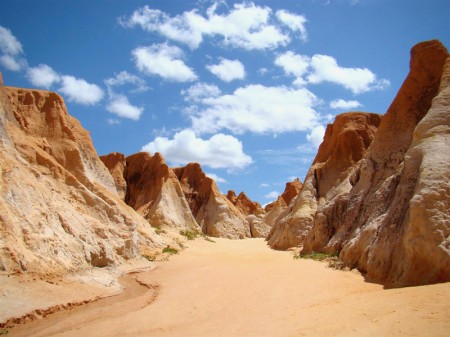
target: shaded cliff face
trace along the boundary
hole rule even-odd
[[[146,152],[142,152],[128,156],[125,160],[125,167],[123,173],[124,180],[126,183],[126,189],[125,202],[145,218],[152,226],[170,228],[177,230],[189,230],[196,231],[201,230],[193,217],[183,193],[179,182],[174,172],[170,170],[161,154],[157,153],[152,156]],[[107,157],[104,162],[109,158]]]
[[[2,240],[0,246],[0,269],[10,272],[19,271],[29,271],[41,273],[55,273],[95,266],[101,267],[113,264],[138,255],[137,227],[149,227],[146,221],[120,200],[116,192],[113,179],[98,157],[94,149],[88,132],[82,128],[77,120],[68,115],[63,99],[53,92],[4,87],[0,87],[0,145],[1,149],[0,158],[0,228]],[[144,243],[150,247],[162,246],[162,240],[150,229]]]
[[[312,166],[308,172],[299,194],[276,220],[267,238],[270,246],[277,249],[284,249],[302,244],[313,224],[318,205],[324,202],[324,197],[328,194],[333,194],[337,190],[351,190],[351,182],[344,178],[352,171],[354,166],[362,157],[374,136],[376,129],[380,122],[382,116],[375,114],[353,112],[355,113],[347,113],[337,116],[333,124],[328,126],[325,135]]]
[[[173,170],[181,184],[183,192],[187,200],[193,215],[202,229],[204,233],[211,236],[235,239],[249,237],[251,236],[249,224],[242,213],[224,196],[220,192],[215,182],[204,174],[199,164],[193,163],[181,168],[174,168]]]
[[[307,175],[302,191],[289,211],[274,227],[268,242],[275,247],[284,248],[295,245],[303,245],[303,252],[315,251],[338,252],[344,263],[365,273],[368,279],[393,285],[407,285],[424,284],[450,280],[450,234],[449,189],[450,167],[448,154],[450,127],[449,90],[450,64],[448,52],[439,41],[428,41],[416,45],[411,52],[410,72],[390,107],[384,116],[366,153],[356,152],[361,160],[353,165],[354,158],[343,165],[333,160],[334,153],[342,153],[334,158],[350,158],[348,151],[340,151],[336,145],[332,153],[324,154],[332,142],[326,135],[313,165]],[[353,156],[354,148],[347,146]],[[328,162],[322,162],[328,156]]]
[[[127,182],[125,181],[124,174],[126,166],[126,159],[125,155],[117,152],[112,153],[104,156],[100,156],[100,158],[104,164],[108,169],[110,173],[113,178],[116,188],[118,194],[121,200],[125,200],[127,189]]]

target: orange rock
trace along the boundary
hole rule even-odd
[[[112,176],[114,180],[119,197],[123,200],[125,200],[126,193],[127,189],[127,184],[124,178],[124,173],[126,166],[126,160],[125,155],[117,152],[113,152],[113,153],[99,157],[108,169]]]
[[[235,206],[236,206],[241,213],[246,216],[252,214],[264,212],[260,204],[256,202],[251,201],[248,197],[244,192],[241,192],[237,197],[234,191],[230,190],[227,194],[227,199]]]
[[[249,225],[243,214],[223,195],[220,192],[214,180],[206,176],[198,163],[191,163],[184,167],[173,169],[181,184],[185,196],[189,204],[191,210],[195,218],[201,227],[203,232],[208,235],[218,237],[223,237],[235,239],[249,237],[251,236]]]

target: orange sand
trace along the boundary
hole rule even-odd
[[[365,282],[362,276],[355,272],[331,270],[325,263],[306,260],[294,260],[291,253],[270,250],[262,239],[236,240],[214,239],[215,243],[198,239],[188,243],[190,247],[167,262],[160,262],[156,270],[126,276],[121,281],[127,290],[121,295],[112,297],[69,310],[50,315],[42,319],[10,329],[8,336],[32,336],[36,337],[71,336],[134,336],[209,336],[287,336],[447,336],[450,329],[450,283],[427,286],[385,290],[381,285]]]

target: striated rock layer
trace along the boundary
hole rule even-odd
[[[234,239],[250,237],[251,236],[249,224],[242,213],[224,196],[220,192],[214,180],[206,176],[198,163],[191,163],[184,167],[173,169],[181,184],[183,192],[188,202],[190,208],[197,222],[205,234],[216,237],[222,237]]]
[[[447,50],[439,41],[427,41],[412,47],[411,54],[410,71],[392,104],[384,116],[366,153],[356,152],[357,156],[353,158],[355,150],[352,146],[339,146],[343,149],[333,162],[333,153],[339,153],[337,149],[327,153],[326,148],[332,149],[332,142],[326,135],[315,161],[308,174],[302,191],[295,201],[293,208],[275,225],[268,242],[274,247],[282,248],[302,244],[304,252],[314,251],[339,252],[344,263],[365,273],[368,279],[394,285],[411,285],[450,281],[450,214],[449,210],[450,190],[450,103],[450,62]],[[328,157],[330,165],[322,164],[320,160]],[[340,163],[338,158],[347,158],[347,163]],[[365,140],[364,149],[369,142]]]
[[[113,264],[137,256],[139,252],[137,228],[150,227],[146,221],[119,199],[113,179],[97,155],[88,132],[84,130],[76,119],[68,115],[63,99],[54,92],[22,89],[0,86],[0,233],[0,269],[9,273],[17,271],[29,271],[41,273],[55,273],[85,268],[91,265],[101,267]],[[161,247],[164,241],[149,228],[143,243],[149,247]]]

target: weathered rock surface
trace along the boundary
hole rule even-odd
[[[10,273],[17,271],[29,271],[41,273],[60,273],[92,266],[104,267],[139,255],[137,227],[150,227],[146,221],[118,198],[113,179],[97,155],[88,132],[82,128],[77,120],[68,115],[63,99],[54,92],[22,89],[0,86],[0,177],[0,269]],[[163,245],[162,239],[150,228],[144,243],[150,247],[159,247]]]
[[[381,116],[376,114],[353,112],[355,113],[347,113],[337,116],[333,124],[328,125],[323,142],[320,146],[312,166],[308,172],[299,194],[282,214],[276,220],[268,237],[269,246],[278,249],[284,249],[302,244],[313,224],[318,205],[326,200],[326,196],[342,189],[350,190],[351,186],[350,182],[344,179],[352,170],[354,165],[360,160],[368,147],[381,120]]]
[[[126,188],[126,193],[123,200],[146,219],[154,227],[161,227],[174,229],[178,231],[183,230],[199,231],[200,229],[192,214],[188,204],[185,198],[178,179],[172,170],[170,170],[161,154],[156,153],[152,156],[146,152],[140,152],[127,157],[118,161],[114,158],[124,158],[124,155],[110,154],[101,158],[112,174],[121,172]],[[119,177],[115,181],[120,181]]]
[[[340,257],[344,263],[365,273],[368,279],[394,285],[411,285],[450,281],[450,214],[449,210],[450,190],[450,87],[450,62],[448,52],[439,41],[427,41],[412,47],[411,54],[410,71],[396,97],[380,123],[372,142],[365,154],[353,147],[354,140],[333,148],[331,138],[327,138],[328,130],[315,161],[308,174],[302,191],[295,201],[293,208],[274,227],[268,242],[274,247],[283,248],[295,245],[303,245],[303,251],[340,252]],[[371,139],[363,137],[365,149]],[[343,162],[338,158],[347,158]]]
[[[222,237],[234,239],[249,237],[251,236],[249,225],[243,214],[223,195],[220,192],[214,180],[206,176],[198,163],[193,163],[183,167],[173,169],[181,184],[183,192],[187,200],[193,215],[205,234],[216,237]]]
[[[127,184],[124,177],[124,174],[126,166],[126,159],[125,155],[117,152],[114,152],[107,155],[100,156],[100,158],[104,164],[108,169],[110,173],[113,178],[115,184],[116,190],[121,200],[125,200],[127,189]]]
[[[254,202],[243,192],[241,192],[237,197],[235,191],[231,190],[229,190],[226,197],[241,213],[245,215],[257,214],[265,213],[261,206],[258,202]]]

